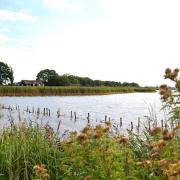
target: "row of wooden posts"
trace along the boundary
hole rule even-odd
[[[50,118],[51,114],[51,110],[48,108],[43,108],[42,112],[40,108],[38,108],[35,110],[34,106],[31,110],[27,105],[27,108],[24,110],[25,112],[34,114],[36,113],[37,115],[42,114],[44,116],[49,116]],[[16,105],[16,107],[14,108],[10,106],[6,107],[4,104],[0,104],[0,108],[3,109],[11,110],[11,111],[15,109],[16,110],[20,111],[20,107]],[[73,119],[73,117],[76,122],[77,118],[77,113],[72,111],[70,113],[70,118]],[[121,116],[119,120],[119,125],[117,125],[121,128],[123,125],[123,121]],[[137,126],[137,130],[139,130],[141,125],[141,121],[139,117],[138,120],[138,122],[136,128]],[[161,126],[162,128],[167,127],[167,125],[162,119],[161,121]],[[107,121],[111,122],[111,118],[106,115],[105,116],[104,121],[107,122]],[[130,130],[132,131],[134,129],[134,125],[133,122],[130,122]],[[90,113],[87,114],[87,120],[89,124],[90,122]],[[148,123],[148,127],[150,131],[151,129],[151,123],[149,119]],[[58,119],[61,115],[60,110],[58,110],[57,113],[57,114]]]

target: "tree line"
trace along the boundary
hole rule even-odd
[[[109,81],[93,80],[87,77],[81,77],[68,74],[60,75],[54,70],[46,69],[41,71],[37,74],[37,75],[36,79],[39,80],[43,81],[46,86],[92,86],[104,86],[117,87],[124,86],[139,87],[139,85],[138,84],[133,82],[131,83],[126,82],[122,83],[121,82]]]
[[[44,84],[46,86],[102,86],[119,87],[123,86],[125,87],[129,86],[134,87],[139,87],[139,85],[138,84],[133,82],[131,83],[126,82],[120,83],[122,82],[109,81],[93,80],[87,77],[81,77],[68,74],[60,75],[54,70],[46,69],[44,69],[39,72],[36,77],[36,80],[41,80]],[[0,62],[0,85],[13,85],[14,83],[14,73],[12,67],[7,64],[3,62]]]

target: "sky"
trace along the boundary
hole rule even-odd
[[[168,67],[173,69],[180,66],[180,0],[0,0],[0,60],[9,64],[14,70],[15,81],[19,81],[22,79],[35,79],[38,72],[44,69],[53,69],[61,75],[67,73],[74,75],[85,77],[89,77],[93,79],[108,80],[124,82],[136,82],[143,86],[149,85],[155,86],[166,82],[163,77],[165,69]]]

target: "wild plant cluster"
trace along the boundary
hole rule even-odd
[[[121,132],[114,134],[112,130],[113,126],[109,121],[95,127],[88,125],[80,132],[71,132],[68,137],[61,139],[56,132],[47,123],[45,126],[33,123],[26,124],[22,121],[17,124],[12,120],[9,127],[4,128],[0,132],[0,179],[5,180],[27,179],[40,180],[119,180],[133,179],[152,180],[176,180],[180,179],[180,143],[179,136],[180,126],[178,122],[179,118],[177,111],[174,107],[178,107],[179,89],[177,75],[173,75],[172,78],[177,83],[175,91],[170,93],[168,86],[161,86],[160,92],[165,106],[171,109],[171,114],[174,119],[170,118],[169,125],[174,121],[173,126],[159,127],[157,126],[150,129],[145,128],[140,135],[130,131],[127,136],[121,135]],[[172,74],[177,71],[171,71]]]
[[[178,76],[179,74],[179,69],[177,68],[172,71],[172,70],[168,68],[165,72],[165,78],[170,80],[175,84],[175,88],[173,89],[169,87],[165,84],[160,86],[160,91],[161,97],[164,103],[164,109],[165,107],[168,111],[170,116],[170,120],[172,121],[176,121],[176,123],[180,123],[180,77]]]
[[[62,86],[56,87],[50,87],[44,86],[46,87],[41,87],[23,86],[25,87],[17,86],[0,86],[0,96],[55,96],[78,95],[87,95],[106,94],[122,93],[141,92],[155,92],[155,88],[151,87],[84,87],[72,86],[68,86],[60,87]]]

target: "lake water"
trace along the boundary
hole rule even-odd
[[[0,104],[4,104],[5,107],[12,106],[15,108],[17,105],[20,107],[21,117],[28,121],[30,119],[37,119],[42,122],[49,122],[52,127],[56,128],[60,119],[61,121],[61,132],[64,132],[66,130],[79,130],[87,124],[87,114],[90,113],[90,120],[91,124],[95,125],[103,121],[106,116],[119,125],[120,117],[121,117],[123,121],[123,125],[121,129],[123,131],[130,127],[130,123],[132,122],[136,125],[139,117],[143,122],[146,118],[146,116],[153,116],[157,115],[157,119],[164,119],[164,112],[160,111],[162,105],[159,93],[130,93],[128,94],[99,95],[97,96],[79,96],[41,97],[0,97]],[[8,124],[8,119],[10,115],[17,116],[18,114],[15,110],[11,112],[5,109],[1,109],[1,116],[0,125],[3,126]],[[26,113],[27,105],[32,112],[33,106],[36,112],[39,107],[42,113],[44,108],[49,108],[51,111],[51,116],[43,116],[43,113],[38,115],[35,113]],[[77,113],[77,120],[75,121],[73,116],[72,120],[70,111]],[[58,119],[57,114],[58,109],[61,115]]]

